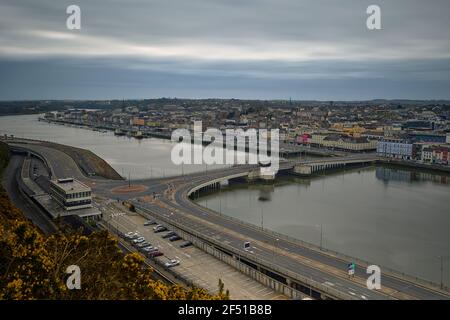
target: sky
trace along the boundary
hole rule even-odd
[[[409,99],[450,99],[450,1],[444,0],[153,0],[0,0],[0,100],[61,99],[131,99],[167,97],[190,98],[216,98],[324,100]],[[74,3],[81,8],[81,30],[69,30],[66,26],[66,8]],[[377,4],[381,9],[381,30],[368,30],[366,26],[367,6]]]

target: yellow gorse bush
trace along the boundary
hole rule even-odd
[[[0,190],[0,299],[157,299],[161,300],[174,299],[185,299],[189,300],[206,299],[228,299],[228,292],[223,292],[223,284],[219,284],[220,291],[219,295],[210,295],[205,290],[198,288],[186,289],[178,285],[169,286],[152,278],[153,269],[143,266],[144,258],[138,253],[123,254],[118,246],[117,240],[105,232],[97,232],[87,236],[82,235],[78,232],[63,231],[46,237],[30,222],[23,218],[21,212],[10,203],[4,191]],[[82,271],[81,278],[82,285],[81,290],[68,290],[65,283],[67,275],[65,271],[68,265],[79,265]]]

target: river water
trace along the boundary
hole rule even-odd
[[[176,175],[187,173],[203,171],[210,169],[224,167],[220,165],[175,165],[171,160],[171,152],[175,143],[164,139],[150,138],[140,140],[125,136],[115,136],[113,132],[102,132],[90,130],[90,129],[38,121],[38,115],[21,115],[19,116],[8,116],[0,117],[0,135],[11,134],[17,137],[48,141],[91,150],[110,164],[118,173],[127,178],[135,179]]]
[[[220,193],[205,196],[197,200],[200,204],[233,217],[306,241],[343,253],[403,272],[439,283],[441,279],[441,256],[443,256],[443,282],[450,286],[450,176],[392,167],[374,167],[356,169],[305,179],[282,177],[272,185],[234,183],[222,189]],[[174,144],[168,140],[154,139],[137,140],[132,138],[114,136],[112,132],[106,133],[36,121],[37,115],[0,117],[0,134],[12,134],[21,137],[52,141],[91,150],[111,164],[120,174],[134,178],[153,177],[166,175],[181,174],[182,168],[173,164],[170,160],[171,150]],[[206,170],[205,165],[189,166],[184,165],[184,172]]]

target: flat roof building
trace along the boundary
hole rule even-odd
[[[83,183],[73,178],[66,178],[64,179],[50,180],[50,194],[54,200],[60,204],[66,210],[74,210],[88,208],[92,208],[92,199],[91,188]]]

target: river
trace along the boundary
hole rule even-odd
[[[38,121],[39,115],[22,115],[18,116],[6,116],[0,117],[0,135],[11,134],[17,137],[48,141],[91,150],[110,164],[118,173],[127,178],[135,179],[176,175],[202,171],[215,168],[224,167],[221,165],[175,165],[171,160],[171,151],[175,143],[169,140],[155,138],[137,139],[125,136],[115,136],[113,132],[105,133],[84,128],[59,124],[48,123],[43,121]]]

